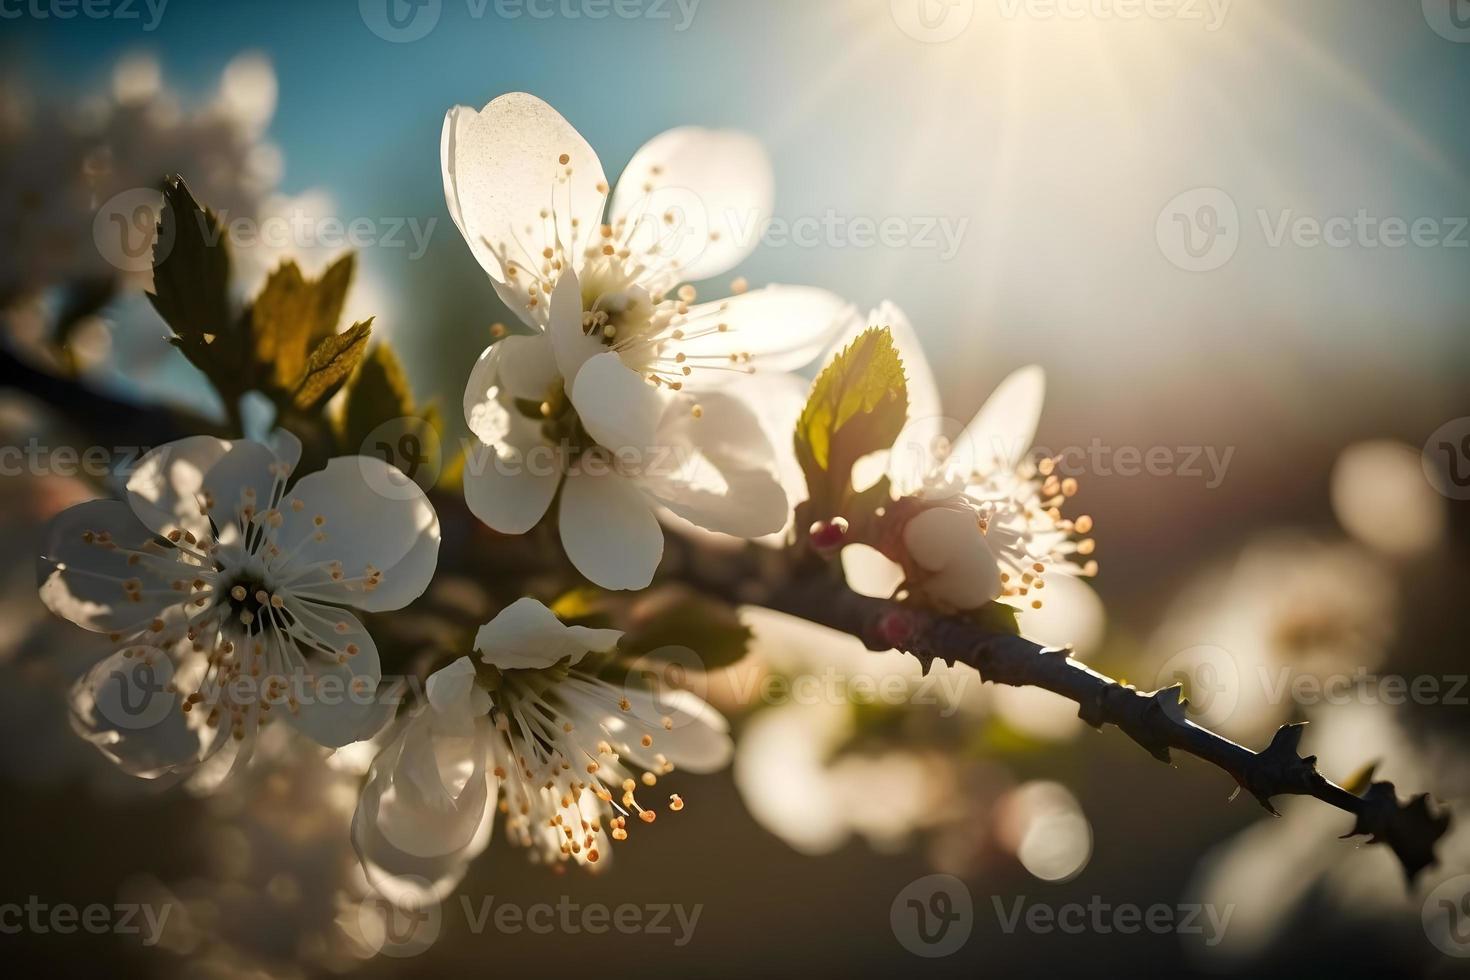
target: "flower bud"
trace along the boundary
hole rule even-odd
[[[893,510],[901,522],[886,537],[884,551],[902,566],[913,591],[943,610],[964,610],[978,608],[998,597],[1002,591],[998,561],[988,542],[978,514],[963,502],[953,499],[935,502],[909,498]]]
[[[809,539],[813,548],[823,555],[830,555],[840,550],[846,540],[849,529],[849,521],[839,516],[827,521],[818,521],[812,524],[809,530]]]

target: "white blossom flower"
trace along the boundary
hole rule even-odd
[[[1456,819],[1436,847],[1438,863],[1422,871],[1412,887],[1405,888],[1403,868],[1388,846],[1345,847],[1341,837],[1353,827],[1354,819],[1311,798],[1289,796],[1276,799],[1282,817],[1260,819],[1211,849],[1201,859],[1186,890],[1189,902],[1237,910],[1220,944],[1190,943],[1187,950],[1195,961],[1213,971],[1247,969],[1285,935],[1314,937],[1311,923],[1319,919],[1357,929],[1370,928],[1399,937],[1405,944],[1425,942],[1429,911],[1444,911],[1436,906],[1425,908],[1436,889],[1470,869],[1470,828]],[[1437,803],[1459,813],[1470,800],[1470,774],[1460,733],[1417,727],[1413,713],[1372,696],[1308,707],[1302,753],[1316,758],[1325,775],[1344,782],[1363,766],[1371,764],[1373,779],[1428,792]]]
[[[792,616],[756,607],[742,607],[741,619],[751,630],[751,654],[737,669],[751,670],[749,692],[763,685],[763,674],[785,679],[780,688],[792,694],[758,706],[739,728],[733,771],[735,784],[749,813],[760,825],[802,854],[830,854],[858,835],[876,849],[891,851],[904,846],[914,835],[941,822],[952,811],[955,769],[949,756],[930,745],[919,745],[912,729],[900,736],[864,738],[857,705],[868,685],[887,692],[886,705],[897,699],[929,721],[957,714],[966,728],[983,716],[983,695],[977,676],[968,667],[935,663],[928,681],[916,659],[897,652],[873,653],[856,638]],[[746,704],[750,696],[738,694],[742,681],[731,681],[735,703]]]
[[[1315,684],[1335,701],[1339,687],[1358,672],[1372,671],[1383,664],[1399,624],[1401,602],[1389,564],[1356,543],[1289,530],[1263,533],[1247,541],[1238,551],[1188,577],[1174,596],[1149,642],[1149,659],[1156,667],[1155,687],[1184,682],[1191,719],[1244,742],[1264,738],[1292,715],[1301,684]]]
[[[1038,366],[1025,367],[1005,378],[971,421],[962,427],[941,416],[937,385],[913,330],[901,309],[886,303],[869,318],[872,325],[889,327],[905,367],[911,418],[890,452],[877,454],[855,467],[854,479],[862,488],[886,473],[898,502],[893,508],[895,536],[880,549],[849,547],[842,557],[852,585],[860,591],[888,596],[901,584],[947,609],[972,609],[1001,597],[1022,609],[1040,610],[1047,575],[1094,575],[1097,563],[1087,558],[1093,550],[1091,517],[1064,518],[1060,506],[1078,490],[1076,480],[1057,475],[1055,459],[1030,460],[1029,456],[1044,398],[1044,374]]]
[[[654,823],[657,809],[636,796],[678,768],[697,773],[713,772],[728,763],[732,748],[723,717],[686,690],[654,691],[632,685],[614,686],[583,663],[589,655],[611,653],[622,635],[619,631],[563,625],[542,603],[523,597],[481,628],[475,642],[479,662],[463,657],[432,675],[427,682],[427,704],[402,723],[374,764],[354,821],[354,841],[371,881],[388,898],[407,902],[441,897],[456,885],[468,861],[485,848],[497,803],[511,841],[542,862],[592,865],[607,858],[611,842],[627,838],[631,820]],[[676,812],[685,805],[678,794],[670,794],[665,805]]]
[[[850,316],[843,302],[823,290],[777,285],[702,304],[689,282],[724,273],[750,253],[771,207],[770,168],[761,146],[746,135],[684,127],[661,134],[636,153],[602,217],[609,192],[598,157],[576,130],[542,100],[518,93],[499,97],[479,111],[457,106],[446,115],[441,149],[446,196],[450,213],[501,296],[534,332],[506,337],[484,352],[471,374],[465,396],[466,421],[483,446],[466,466],[465,491],[470,508],[489,526],[504,533],[525,533],[541,519],[561,487],[559,517],[562,540],[577,569],[605,588],[634,589],[648,585],[662,553],[662,534],[655,514],[665,509],[705,529],[751,538],[779,530],[788,512],[768,441],[753,414],[737,401],[711,389],[758,368],[777,371],[800,367],[819,353]]]
[[[301,452],[297,439],[281,430],[267,444],[196,436],[160,447],[142,458],[127,484],[125,501],[99,500],[76,505],[54,519],[41,562],[41,598],[53,612],[90,631],[106,634],[118,651],[99,664],[73,691],[74,725],[125,769],[147,778],[191,769],[206,758],[223,774],[248,759],[259,726],[279,715],[321,745],[340,746],[371,736],[385,719],[375,697],[381,672],[374,640],[346,606],[372,612],[402,608],[423,593],[436,569],[439,521],[427,499],[381,460],[365,457],[335,458],[323,470],[290,482]],[[374,490],[379,483],[413,488],[388,499]]]

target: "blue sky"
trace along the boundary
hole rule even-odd
[[[171,86],[207,90],[230,57],[246,49],[266,52],[278,73],[281,98],[269,135],[285,152],[284,190],[330,189],[347,215],[440,217],[425,260],[378,254],[365,260],[412,312],[396,332],[426,360],[477,347],[483,325],[503,313],[446,216],[439,179],[438,133],[445,108],[523,88],[555,104],[597,148],[612,176],[649,135],[681,123],[747,128],[767,141],[777,169],[777,217],[843,223],[815,248],[780,242],[758,251],[741,271],[755,281],[804,281],[838,290],[866,309],[889,297],[909,311],[959,412],[977,405],[988,385],[1021,362],[1040,360],[1068,388],[1110,365],[1125,388],[1148,384],[1116,410],[1141,414],[1167,394],[1161,384],[1200,385],[1225,372],[1260,372],[1250,352],[1271,349],[1270,371],[1339,357],[1346,378],[1382,369],[1427,372],[1428,388],[1450,391],[1465,368],[1470,248],[1303,244],[1276,232],[1353,216],[1433,219],[1443,240],[1470,209],[1470,45],[1441,37],[1417,2],[1215,0],[1223,16],[1214,28],[1191,15],[1213,9],[1205,0],[1180,0],[1171,19],[1127,19],[1115,0],[1061,0],[1064,18],[1043,0],[974,0],[964,31],[939,44],[905,34],[901,0],[649,0],[622,0],[642,16],[591,19],[599,0],[535,0],[538,18],[516,0],[442,0],[432,31],[408,44],[379,38],[354,0],[237,3],[170,0],[155,31],[140,0],[138,20],[5,20],[0,50],[53,88],[101,86],[118,56],[142,49],[157,55]],[[1179,269],[1158,244],[1156,223],[1177,194],[1201,187],[1223,189],[1238,208],[1240,246],[1226,265],[1202,273]],[[955,246],[862,247],[849,239],[852,219],[902,218],[913,238],[941,219],[962,235]]]

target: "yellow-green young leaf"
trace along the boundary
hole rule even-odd
[[[873,328],[863,332],[826,367],[816,380],[797,425],[795,436],[796,455],[804,471],[814,507],[826,517],[837,513],[850,491],[852,464],[867,454],[892,447],[907,419],[908,399],[902,362],[887,328]]]
[[[315,301],[312,311],[312,330],[311,339],[314,344],[335,333],[355,272],[355,253],[348,252],[331,265],[315,283],[314,296]]]
[[[171,342],[229,398],[239,396],[244,342],[230,315],[229,291],[230,261],[222,227],[215,214],[196,203],[182,177],[176,175],[165,180],[163,206],[159,219],[154,250],[154,285],[148,299],[173,332]]]
[[[353,326],[343,333],[327,337],[313,350],[293,397],[293,403],[296,408],[308,412],[317,410],[338,391],[352,374],[366,353],[371,330],[371,319]]]
[[[1343,788],[1353,795],[1362,795],[1372,783],[1381,760],[1374,760],[1361,767],[1342,783]]]
[[[279,391],[291,391],[299,382],[306,368],[309,352],[334,333],[355,268],[355,257],[350,252],[331,266],[319,280],[307,280],[294,261],[285,261],[272,274],[250,310],[255,357]]]
[[[396,420],[418,417],[410,387],[399,360],[386,342],[380,342],[365,356],[348,386],[345,403],[339,425],[339,438],[344,452],[356,452],[381,425]]]
[[[549,607],[559,620],[569,625],[579,625],[597,628],[606,628],[615,625],[607,607],[607,593],[591,586],[576,586],[559,596]]]

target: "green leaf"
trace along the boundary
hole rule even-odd
[[[851,468],[861,457],[892,446],[906,422],[908,400],[902,362],[887,328],[872,328],[862,333],[823,370],[815,383],[796,427],[795,449],[810,491],[814,518],[838,515],[851,495]]]
[[[353,373],[365,355],[371,331],[371,318],[353,326],[343,333],[330,336],[320,342],[312,352],[300,381],[295,389],[292,401],[295,408],[308,412],[317,410],[337,392]]]
[[[620,646],[626,652],[638,657],[659,658],[659,651],[686,648],[694,652],[706,670],[727,667],[741,660],[748,650],[751,632],[740,620],[733,606],[683,590],[672,590],[663,597],[648,602],[638,614],[634,627],[626,633]]]
[[[212,381],[226,399],[236,398],[244,388],[244,339],[231,317],[229,298],[230,261],[222,226],[215,214],[196,203],[181,176],[167,178],[154,249],[154,285],[147,297],[174,334],[169,340]]]
[[[334,334],[354,272],[356,258],[350,252],[331,266],[319,280],[307,280],[294,261],[285,261],[273,272],[252,305],[251,320],[255,359],[278,392],[290,392],[299,382],[307,367],[308,353]]]
[[[341,318],[347,295],[355,274],[355,253],[348,252],[331,265],[314,284],[314,304],[310,312],[312,325],[310,339],[316,343],[335,333],[337,325]]]
[[[345,451],[352,452],[365,443],[376,429],[388,422],[417,416],[411,390],[400,362],[387,343],[379,342],[364,358],[349,385],[339,427],[340,442]]]

